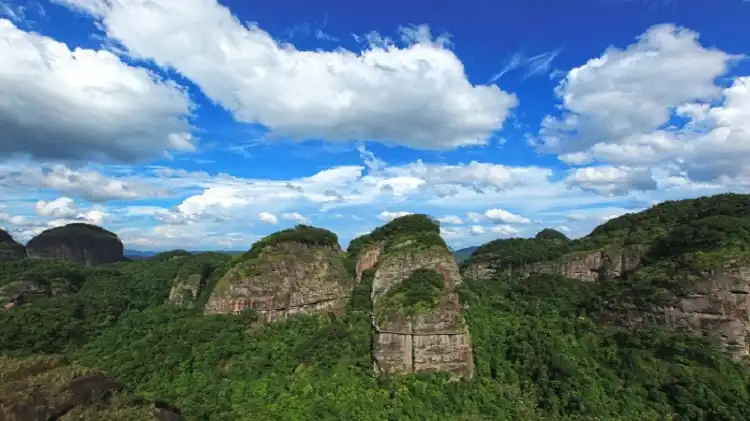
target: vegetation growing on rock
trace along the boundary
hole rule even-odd
[[[444,241],[440,235],[440,226],[438,221],[424,214],[411,214],[396,218],[386,224],[375,229],[370,233],[361,236],[351,241],[347,249],[347,255],[354,260],[365,247],[376,242],[388,240],[391,248],[396,248],[403,243],[403,241],[410,240],[419,245],[427,247],[434,245],[447,247]]]
[[[51,228],[44,231],[30,240],[26,246],[29,258],[52,260],[63,260],[77,262],[92,265],[115,262],[124,260],[123,254],[124,250],[123,245],[115,234],[98,226],[84,223],[73,223],[62,226]]]
[[[381,311],[401,313],[408,316],[412,316],[425,313],[438,308],[443,294],[443,277],[433,269],[425,268],[420,268],[411,273],[409,276],[394,287],[390,288],[378,301],[378,306]]]
[[[249,251],[243,255],[245,259],[252,259],[258,257],[263,250],[269,247],[284,243],[296,243],[311,246],[315,246],[340,247],[337,235],[331,231],[324,229],[300,224],[292,228],[276,232],[254,243]]]
[[[745,311],[718,299],[728,296],[735,305],[748,299],[738,281],[748,269],[746,223],[749,214],[739,213],[748,196],[722,195],[723,199],[708,198],[694,203],[675,203],[653,214],[657,220],[632,216],[637,226],[613,225],[611,241],[594,241],[595,250],[625,248],[629,232],[647,233],[647,254],[638,269],[619,278],[590,283],[536,272],[523,277],[508,273],[490,280],[466,279],[459,288],[463,315],[471,332],[474,378],[452,383],[446,373],[423,373],[394,377],[373,376],[372,285],[378,268],[365,269],[343,312],[336,315],[307,314],[279,323],[251,328],[254,313],[205,317],[198,311],[164,304],[176,276],[205,266],[184,266],[190,258],[115,263],[93,268],[80,265],[46,261],[0,262],[0,279],[79,279],[77,292],[47,297],[0,313],[0,398],[23,403],[31,389],[42,391],[55,408],[71,381],[70,366],[83,378],[100,373],[123,387],[106,404],[73,408],[59,419],[153,419],[153,402],[169,402],[189,421],[226,421],[251,418],[264,421],[356,419],[366,421],[407,420],[512,421],[744,421],[750,418],[750,378],[746,363],[730,359],[716,336],[666,330],[660,324],[634,325],[612,321],[677,297],[680,289],[705,288],[707,301],[722,304],[711,311],[744,316]],[[402,303],[430,303],[437,286],[437,276],[425,269],[421,289],[409,290],[408,282],[390,289],[403,295]],[[527,262],[540,254],[535,246],[522,246],[519,252],[503,245],[496,252]],[[217,258],[211,277],[244,260],[206,254],[207,261]],[[40,354],[61,353],[70,361],[58,365]],[[548,232],[535,241],[564,243],[560,237]],[[680,219],[678,209],[692,209],[694,218]],[[571,250],[588,240],[571,241]]]

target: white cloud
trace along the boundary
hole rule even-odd
[[[290,44],[281,44],[255,25],[245,26],[224,6],[213,0],[162,0],[157,3],[143,0],[56,0],[93,16],[99,21],[109,37],[121,43],[132,57],[155,60],[159,66],[174,69],[197,84],[205,94],[230,111],[238,121],[263,124],[274,134],[297,139],[318,138],[334,141],[363,139],[435,150],[486,144],[493,132],[500,129],[511,109],[517,105],[517,98],[494,85],[474,85],[468,80],[462,61],[448,48],[447,37],[432,37],[427,26],[401,28],[400,44],[374,33],[367,37],[368,47],[360,53],[339,49],[332,51],[300,51]]]
[[[79,169],[75,170],[60,164],[48,166],[50,165],[5,164],[0,166],[0,188],[15,189],[51,189],[59,193],[79,196],[90,201],[99,202],[110,200],[127,200],[163,197],[167,195],[168,191],[151,183],[143,181],[122,179],[106,176],[94,170]]]
[[[510,212],[506,210],[498,208],[490,209],[485,211],[484,215],[491,220],[496,223],[515,224],[527,224],[532,223],[530,219]]]
[[[0,155],[26,154],[42,159],[88,160],[111,159],[130,162],[161,155],[168,150],[193,150],[190,125],[185,118],[190,114],[192,105],[184,90],[173,82],[163,80],[147,70],[127,65],[111,52],[77,48],[71,51],[67,45],[41,35],[22,31],[9,20],[0,19],[0,92],[5,100],[0,102]]]
[[[41,200],[36,202],[35,207],[36,213],[41,216],[56,218],[71,218],[78,214],[78,210],[74,200],[68,197],[63,196],[51,201],[47,201]]]
[[[512,226],[505,224],[503,225],[496,225],[491,227],[491,232],[499,234],[506,236],[510,236],[515,235],[520,233],[520,231],[516,228]]]
[[[485,233],[485,231],[483,227],[479,225],[474,225],[470,227],[470,233],[473,235],[481,235]]]
[[[302,224],[309,224],[310,222],[309,218],[306,217],[296,212],[287,212],[282,215],[282,219],[290,221],[295,221]]]
[[[657,188],[648,171],[668,173],[664,180],[669,186],[680,179],[703,186],[711,183],[725,186],[747,188],[750,184],[750,174],[744,158],[750,151],[750,77],[737,77],[727,89],[718,84],[718,78],[726,73],[739,56],[700,45],[697,32],[671,25],[656,25],[640,36],[636,42],[624,49],[610,48],[601,56],[571,70],[556,89],[563,111],[560,117],[546,116],[537,138],[531,141],[539,151],[556,153],[562,161],[574,165],[599,164],[581,173],[577,171],[569,177],[569,185],[608,195],[621,195],[633,190],[645,190]]]
[[[584,220],[587,218],[586,215],[579,213],[570,213],[566,215],[566,219],[573,222],[579,222]]]
[[[580,168],[573,171],[565,180],[566,185],[570,187],[577,187],[583,190],[592,192],[603,195],[614,196],[625,195],[632,190],[655,190],[657,186],[656,182],[648,169],[637,169],[622,167],[603,166],[601,167],[594,167]]]
[[[484,215],[481,214],[476,212],[468,212],[466,215],[470,222],[476,223],[480,222],[484,219]]]
[[[14,225],[22,225],[26,223],[26,218],[22,215],[9,215],[8,213],[4,212],[0,212],[0,222],[7,222]]]
[[[410,213],[412,212],[400,211],[394,212],[386,211],[382,211],[378,216],[378,217],[381,221],[388,222],[396,218],[404,216],[412,214]]]
[[[274,214],[267,212],[261,212],[257,214],[258,219],[263,222],[269,224],[278,224],[278,219]]]
[[[437,219],[441,223],[458,225],[463,224],[463,220],[459,217],[458,216],[449,215]]]

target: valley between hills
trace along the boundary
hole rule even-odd
[[[453,253],[440,235],[440,223],[426,215],[405,215],[353,240],[344,251],[335,232],[306,225],[279,231],[251,245],[245,253],[171,251],[129,259],[117,235],[99,226],[77,223],[46,230],[23,246],[4,230],[0,235],[0,421],[73,420],[227,420],[379,420],[740,421],[750,417],[750,195],[726,194],[664,203],[607,221],[582,238],[572,239],[553,229],[543,229],[533,238],[497,239],[467,252]]]

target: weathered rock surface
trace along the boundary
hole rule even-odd
[[[425,245],[416,239],[393,238],[368,245],[359,253],[356,266],[358,279],[365,270],[376,268],[372,284],[371,298],[373,309],[371,316],[374,331],[373,344],[374,370],[379,374],[393,374],[439,372],[448,372],[455,378],[472,377],[474,366],[469,331],[463,319],[456,287],[462,282],[455,259],[444,244]],[[421,269],[435,270],[443,281],[437,305],[415,313],[406,313],[399,308],[386,307],[388,293],[410,279],[410,275]],[[397,219],[389,224],[403,223]]]
[[[0,228],[0,262],[18,260],[26,258],[26,250],[23,245],[15,241],[11,235]]]
[[[750,357],[750,266],[745,265],[732,267],[728,265],[705,273],[698,279],[675,279],[675,283],[683,285],[679,292],[666,304],[633,312],[628,315],[626,322],[633,326],[654,325],[661,326],[672,330],[716,337],[733,358],[742,359]]]
[[[5,284],[0,289],[0,305],[5,310],[9,310],[17,306],[32,302],[37,299],[51,296],[53,293],[47,286],[29,281],[16,281]]]
[[[596,250],[575,252],[569,253],[556,260],[539,262],[515,268],[497,269],[503,263],[485,259],[474,261],[469,261],[462,269],[463,276],[474,279],[490,279],[500,274],[508,275],[514,273],[524,277],[536,273],[559,275],[584,281],[592,282],[607,278],[619,277],[635,270],[640,266],[641,260],[647,249],[643,246],[632,245],[634,246],[615,246]]]
[[[197,298],[202,288],[204,280],[202,274],[198,273],[194,273],[186,276],[177,276],[173,281],[169,296],[169,301],[175,305],[189,307]]]
[[[22,359],[12,359],[0,356],[0,421],[33,421],[99,419],[144,419],[184,421],[182,417],[170,410],[157,407],[140,399],[123,399],[122,392],[124,388],[122,384],[97,372],[72,365],[59,357],[42,357]]]
[[[50,229],[43,232],[29,241],[26,248],[29,259],[61,260],[81,263],[89,266],[120,261],[124,260],[124,246],[115,234],[100,227],[94,225],[79,223],[74,223]]]
[[[342,310],[351,293],[353,282],[344,264],[342,252],[339,245],[311,245],[290,241],[264,246],[256,256],[240,262],[226,273],[218,282],[205,307],[205,314],[238,314],[247,309],[254,310],[262,322],[271,322],[285,319],[294,315],[312,313],[323,313]]]

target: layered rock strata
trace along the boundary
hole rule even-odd
[[[286,319],[294,315],[312,313],[323,313],[342,310],[351,292],[353,284],[343,262],[343,254],[339,246],[309,245],[290,241],[266,246],[256,256],[240,262],[226,273],[218,282],[205,307],[205,314],[238,314],[248,309],[254,310],[262,322],[271,322]]]
[[[446,372],[455,378],[467,378],[472,376],[474,367],[470,336],[467,326],[461,314],[461,308],[456,288],[462,281],[454,258],[444,244],[424,245],[417,239],[390,238],[372,243],[359,253],[356,266],[358,279],[364,270],[375,268],[371,294],[372,310],[374,371],[378,374],[392,374]],[[407,282],[411,282],[412,274],[426,270],[436,274],[440,280],[439,294],[431,305],[412,311],[406,308],[394,307],[393,294]],[[398,219],[391,224],[399,224]]]

